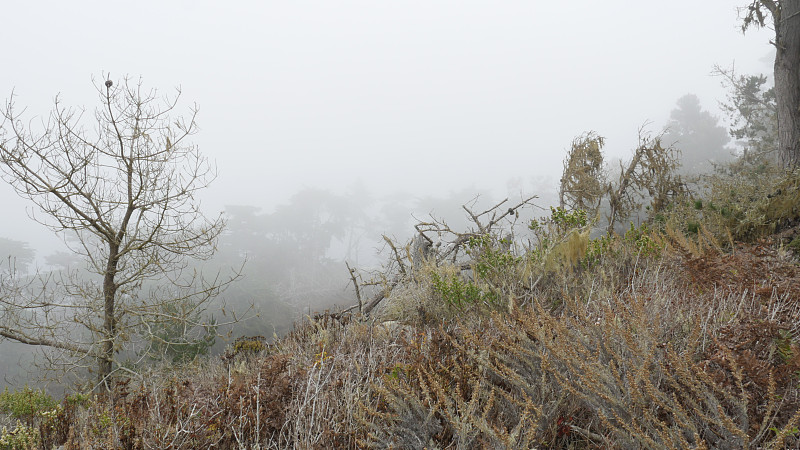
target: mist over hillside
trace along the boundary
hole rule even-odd
[[[800,0],[631,2],[612,1],[457,3],[423,1],[310,3],[173,1],[128,4],[91,1],[74,4],[47,0],[4,5],[5,68],[0,73],[0,411],[0,449],[56,448],[796,448],[800,443],[800,144]]]
[[[533,219],[548,216],[551,207],[559,204],[557,177],[508,178],[503,193],[480,188],[480,179],[474,185],[421,194],[404,191],[383,194],[356,180],[342,189],[303,188],[291,194],[287,200],[272,207],[236,204],[226,204],[223,215],[228,223],[220,238],[215,256],[202,265],[203,270],[212,272],[241,268],[241,278],[221,295],[217,303],[210,305],[208,314],[220,316],[220,308],[249,314],[247,320],[221,330],[226,337],[217,340],[212,351],[219,354],[235,337],[252,335],[283,336],[296,320],[322,310],[336,310],[352,306],[356,299],[347,265],[365,272],[375,271],[392,261],[386,238],[403,247],[416,235],[416,223],[437,220],[447,223],[454,230],[466,231],[473,225],[464,206],[481,212],[506,199],[512,203],[533,195],[535,208],[525,210],[517,222],[523,225]],[[689,94],[676,101],[670,120],[661,127],[651,126],[651,133],[657,137],[661,131],[666,144],[681,150],[682,165],[688,174],[712,170],[712,162],[723,163],[735,154],[721,120],[704,110],[695,95]],[[24,275],[82,269],[83,263],[43,227],[28,218],[28,236],[40,236],[38,248],[25,241],[0,238],[0,254],[14,262],[17,271]],[[6,346],[6,353],[17,358],[17,363],[7,366],[2,375],[12,386],[24,382],[31,367],[31,355],[22,344]],[[629,156],[607,161],[605,169],[613,177]],[[52,247],[42,244],[50,239]]]

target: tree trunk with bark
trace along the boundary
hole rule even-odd
[[[776,36],[775,44],[777,48],[774,69],[780,154],[783,165],[788,168],[793,168],[800,165],[800,0],[784,0],[777,4],[773,12],[774,25]]]
[[[115,306],[115,302],[117,287],[115,280],[119,258],[119,244],[112,242],[109,246],[109,255],[103,282],[104,316],[104,320],[102,332],[102,348],[98,366],[99,370],[98,377],[98,383],[104,384],[108,376],[112,373],[115,349],[114,348],[116,328]]]
[[[746,31],[749,26],[765,27],[767,15],[764,10],[768,11],[771,16],[775,35],[776,57],[774,67],[774,74],[778,129],[778,152],[784,167],[790,169],[798,167],[800,163],[800,0],[754,0],[747,8],[743,21],[742,29]]]

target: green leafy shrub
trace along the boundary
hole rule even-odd
[[[260,335],[256,336],[243,336],[236,339],[225,351],[222,356],[222,360],[228,363],[230,363],[236,360],[251,358],[259,354],[268,348],[267,339],[263,336]]]
[[[42,390],[33,389],[27,386],[18,391],[10,391],[7,386],[4,391],[0,394],[0,412],[8,414],[13,418],[24,421],[28,426],[32,425],[35,419],[45,412],[54,409],[57,405],[53,398]]]
[[[530,221],[528,228],[533,232],[534,239],[533,246],[529,249],[527,257],[542,265],[546,272],[560,271],[572,268],[585,258],[588,248],[591,226],[585,210],[570,210],[560,207],[551,207],[551,216]]]
[[[466,281],[456,274],[449,276],[442,276],[435,272],[431,274],[432,289],[435,293],[440,296],[443,301],[449,305],[459,308],[469,305],[478,304],[482,302],[491,303],[495,303],[498,299],[497,294],[492,292],[483,290],[474,281]]]
[[[256,354],[266,349],[266,338],[262,336],[253,336],[251,337],[241,337],[236,340],[233,345],[233,352],[237,354],[244,353]]]
[[[87,405],[90,399],[89,395],[81,393],[73,393],[65,397],[64,402],[67,406],[83,407]]]
[[[616,241],[615,236],[606,234],[605,234],[597,238],[590,240],[587,247],[586,256],[584,263],[585,266],[590,266],[599,262],[603,256],[609,255],[613,250]]]
[[[637,227],[631,223],[630,227],[623,236],[605,234],[589,241],[582,267],[590,268],[599,264],[605,259],[613,260],[619,263],[629,260],[645,258],[658,258],[665,249],[665,243],[659,232],[651,228],[648,224],[644,223]]]
[[[475,269],[477,276],[488,281],[489,280],[503,274],[520,262],[521,258],[517,257],[510,251],[511,243],[509,239],[499,239],[490,235],[481,235],[470,238],[467,244],[468,248],[467,253],[471,255],[477,255]]]
[[[628,231],[627,230],[623,238],[625,242],[636,250],[640,256],[654,257],[660,254],[664,247],[663,242],[655,236],[646,223],[642,224],[636,228],[632,222]]]
[[[796,237],[788,244],[788,248],[792,250],[796,255],[800,256],[800,236]]]
[[[550,216],[532,220],[529,224],[529,229],[533,231],[537,237],[543,237],[550,234],[565,234],[571,229],[584,227],[589,224],[586,211],[581,209],[573,210],[568,210],[562,207],[551,207],[551,212]]]

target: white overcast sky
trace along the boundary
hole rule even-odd
[[[745,0],[595,1],[265,1],[69,1],[3,0],[0,34],[3,43],[0,100],[15,91],[17,103],[33,114],[46,115],[59,91],[65,103],[93,108],[97,100],[90,80],[106,71],[114,81],[125,75],[143,78],[145,85],[167,92],[180,84],[186,105],[198,103],[200,131],[193,141],[218,164],[220,175],[204,201],[213,212],[228,204],[249,204],[268,208],[284,201],[300,187],[323,187],[341,191],[359,179],[378,195],[399,190],[431,195],[468,185],[502,196],[511,185],[530,191],[537,176],[558,179],[565,150],[576,135],[591,129],[606,137],[609,154],[624,157],[636,145],[637,129],[648,120],[654,132],[663,126],[677,99],[686,93],[697,93],[704,108],[717,112],[717,102],[725,97],[719,79],[710,76],[714,64],[736,67],[740,73],[771,72],[769,30],[741,33],[736,9],[749,3]],[[1,236],[36,242],[22,200],[14,198],[9,186],[0,186]]]

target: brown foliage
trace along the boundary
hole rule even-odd
[[[755,244],[737,243],[734,251],[725,252],[714,246],[704,247],[696,254],[687,248],[686,244],[672,239],[672,246],[680,254],[680,261],[686,269],[683,273],[700,291],[713,291],[715,288],[741,292],[747,291],[755,293],[761,299],[767,301],[773,297],[793,299],[794,303],[800,301],[800,266],[780,254],[779,250],[771,243],[763,240]]]
[[[622,235],[592,242],[592,256],[568,271],[550,272],[542,278],[524,257],[505,260],[504,273],[526,273],[532,281],[506,284],[501,292],[513,299],[515,308],[451,308],[445,315],[430,307],[428,321],[372,323],[359,316],[319,315],[298,324],[290,334],[272,345],[257,345],[241,340],[224,364],[216,359],[179,372],[153,372],[154,376],[115,387],[114,395],[94,402],[60,433],[77,446],[132,448],[264,447],[269,448],[737,448],[756,447],[781,448],[798,444],[795,428],[800,424],[798,266],[779,247],[765,243],[739,245],[727,252],[703,231],[698,241],[670,231],[663,238],[644,228]],[[429,290],[421,278],[405,287],[424,297]],[[444,274],[446,269],[432,265],[429,270]]]
[[[537,419],[542,415],[540,407],[517,385],[499,375],[492,363],[489,349],[494,348],[502,337],[494,328],[453,327],[446,329],[442,327],[406,336],[402,341],[403,357],[401,361],[385,368],[384,385],[375,387],[380,400],[376,408],[368,412],[379,418],[371,427],[369,446],[380,448],[420,448],[434,442],[441,447],[472,448],[528,448],[538,433]]]

